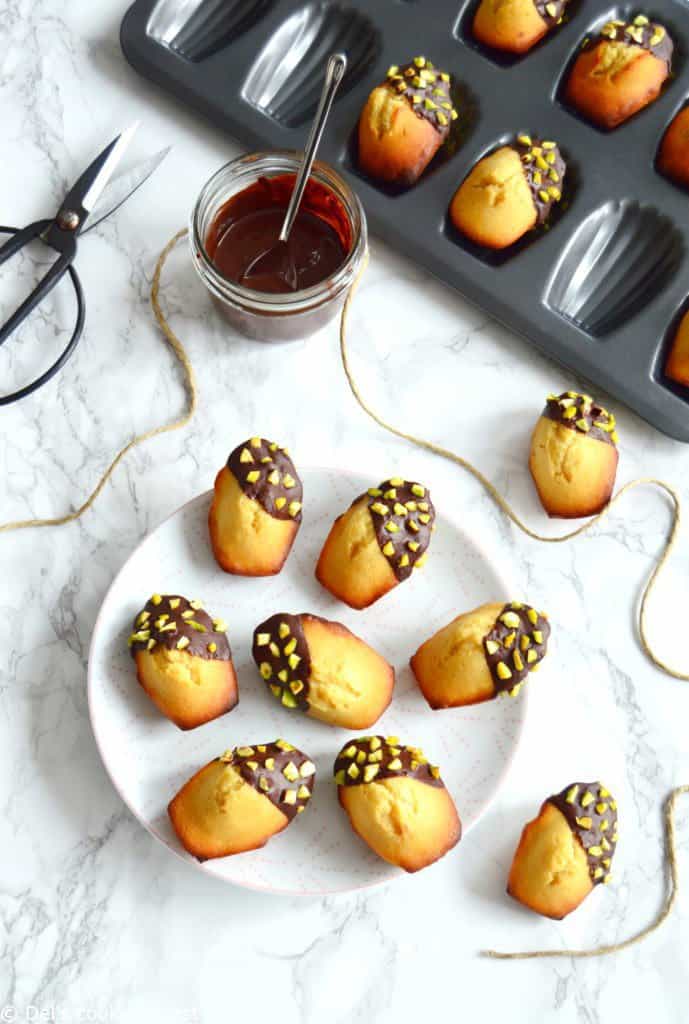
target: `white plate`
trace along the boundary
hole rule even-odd
[[[465,836],[495,796],[516,749],[526,713],[525,693],[515,700],[501,699],[473,707],[432,712],[421,697],[407,662],[422,641],[457,614],[484,602],[514,599],[500,573],[473,539],[440,512],[426,567],[364,612],[357,612],[335,600],[315,581],[314,566],[332,520],[375,480],[337,470],[313,469],[302,472],[305,493],[304,520],[289,560],[279,576],[252,580],[224,574],[216,565],[209,547],[206,523],[211,491],[194,499],[162,523],[134,551],[110,587],[95,625],[89,656],[88,689],[91,723],[105,767],[128,808],[157,839],[201,870],[241,886],[275,892],[323,894],[374,885],[398,876],[401,872],[377,858],[352,832],[331,783],[333,759],[350,733],[282,708],[269,693],[250,656],[254,626],[274,612],[311,612],[342,622],[384,655],[398,671],[392,706],[369,732],[398,735],[402,741],[421,746],[431,761],[440,765],[444,781],[456,801]],[[183,850],[167,819],[166,804],[191,774],[229,747],[273,740],[281,736],[308,753],[318,767],[315,792],[307,811],[261,850],[199,864]],[[240,704],[231,713],[189,732],[182,732],[158,712],[137,682],[126,642],[131,622],[152,592],[175,593],[201,600],[207,609],[227,622],[240,689]]]

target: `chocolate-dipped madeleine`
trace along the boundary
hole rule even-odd
[[[659,148],[657,163],[658,169],[669,178],[685,188],[689,188],[689,106],[684,106],[673,118],[666,130]]]
[[[215,491],[209,514],[210,539],[215,558],[222,569],[233,574],[251,576],[267,576],[279,573],[291,549],[302,519],[302,483],[286,448],[262,438],[253,437],[237,447],[215,479]]]
[[[527,52],[550,31],[562,22],[567,0],[481,0],[473,19],[472,32],[477,40],[487,46],[504,52],[521,55]]]
[[[536,139],[524,133],[517,135],[514,142],[500,147],[478,161],[455,194],[450,205],[450,218],[456,229],[476,244],[495,250],[507,248],[536,226],[546,223],[555,204],[561,202],[566,166],[556,141]]]
[[[411,576],[413,570],[423,566],[435,523],[435,510],[427,488],[420,484],[394,477],[360,495],[333,524],[320,555],[315,574],[320,583],[336,597],[356,609],[365,608]]]
[[[451,124],[457,117],[450,93],[450,75],[438,69],[422,55],[403,65],[390,67],[384,81],[371,92],[361,114],[358,129],[358,163],[362,170],[376,180],[402,185],[412,185],[417,181],[448,136]]]
[[[614,487],[618,461],[616,418],[588,395],[568,391],[558,395],[551,394],[533,432],[530,449],[529,468],[543,507],[550,517],[573,518],[597,514],[608,504]]]
[[[665,362],[664,371],[666,377],[685,387],[689,386],[689,310],[683,314],[675,333]]]
[[[507,604],[490,603],[457,617],[422,644],[411,659],[410,665],[421,690],[431,709],[442,709],[480,703],[505,694],[515,698],[531,672],[535,671],[547,652],[550,627],[544,614],[521,602],[511,602]]]
[[[199,602],[177,595],[154,594],[135,618],[128,642],[131,654],[135,661],[138,680],[160,711],[183,730],[192,729],[233,709],[238,702],[238,687],[225,623],[210,616]]]
[[[439,769],[429,763],[419,748],[401,744],[397,737],[369,736],[354,739],[346,743],[338,755],[333,769],[340,803],[348,815],[352,828],[379,857],[409,872],[415,872],[438,860],[459,842],[461,835],[461,823],[454,803],[441,778]]]
[[[605,129],[615,128],[657,98],[670,73],[673,50],[673,42],[663,25],[653,23],[644,15],[638,15],[630,22],[611,20],[604,24],[597,35],[585,40],[568,77],[565,92],[566,100],[591,122]]]
[[[385,659],[343,625],[306,613],[295,615],[277,613],[259,625],[254,632],[252,654],[262,676],[274,697],[288,709],[298,709],[319,720],[348,729],[363,729],[373,725],[389,705],[395,680],[394,670]]]
[[[273,836],[286,828],[306,807],[311,796],[315,779],[315,765],[306,754],[282,739],[273,742],[233,748],[204,766],[183,786],[169,804],[168,811],[174,829],[186,850],[200,860],[232,855],[261,847]]]
[[[617,841],[617,805],[607,789],[598,782],[569,784],[563,791],[548,798],[541,806],[538,816],[525,826],[510,869],[507,891],[522,904],[547,917],[562,919],[579,905],[597,884],[609,882],[611,864]]]

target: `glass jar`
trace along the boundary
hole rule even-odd
[[[358,197],[333,168],[321,162],[314,163],[311,179],[331,192],[341,207],[349,223],[351,243],[345,260],[331,276],[308,288],[288,293],[273,294],[250,289],[226,278],[213,263],[205,247],[210,230],[219,212],[231,197],[253,185],[258,179],[298,173],[302,154],[290,151],[277,151],[268,153],[253,153],[231,161],[214,174],[203,188],[192,213],[190,228],[191,253],[195,268],[218,307],[235,329],[246,336],[266,343],[301,339],[314,333],[335,317],[341,309],[348,292],[359,272],[367,250],[367,230],[365,213]]]

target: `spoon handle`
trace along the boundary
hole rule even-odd
[[[303,159],[287,209],[278,240],[283,242],[287,241],[299,208],[307,182],[309,178],[328,115],[337,90],[344,76],[347,66],[347,59],[344,53],[330,55],[327,66],[323,88],[316,113],[305,148]]]

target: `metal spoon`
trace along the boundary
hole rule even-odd
[[[318,106],[304,152],[302,161],[276,244],[253,259],[244,272],[241,282],[250,284],[251,279],[267,275],[282,277],[292,290],[296,291],[298,287],[297,270],[290,252],[288,241],[312,169],[316,154],[336,92],[344,76],[347,66],[347,59],[345,53],[337,53],[330,56],[328,60],[323,88]]]

